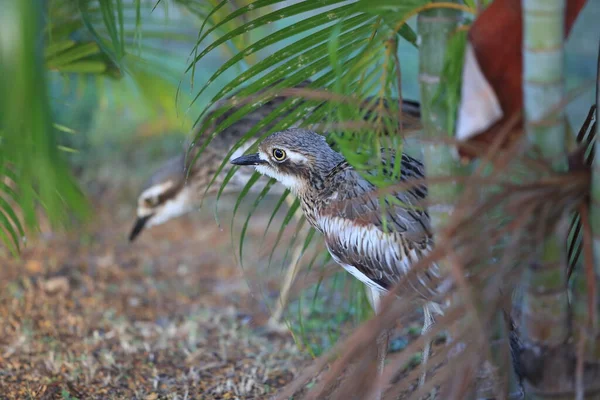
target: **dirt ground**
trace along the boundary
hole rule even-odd
[[[290,335],[265,336],[256,330],[268,317],[268,311],[257,296],[249,290],[248,277],[236,262],[229,232],[218,227],[211,212],[179,219],[144,232],[139,240],[130,245],[126,239],[134,217],[133,204],[124,201],[128,196],[104,193],[93,204],[95,216],[90,224],[66,233],[45,231],[24,249],[21,261],[3,254],[0,275],[0,399],[160,399],[208,399],[261,398],[289,382],[310,357],[299,350]],[[262,235],[263,231],[257,228],[255,234]]]

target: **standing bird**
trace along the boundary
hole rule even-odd
[[[259,145],[258,153],[245,155],[231,161],[233,165],[248,166],[253,165],[259,173],[276,179],[293,192],[300,200],[305,217],[324,237],[326,246],[333,259],[347,271],[366,285],[370,292],[371,305],[378,313],[380,297],[410,271],[412,264],[420,260],[433,247],[433,242],[428,213],[418,206],[427,197],[427,188],[423,183],[414,185],[409,189],[391,193],[399,202],[383,201],[384,209],[377,194],[378,188],[366,179],[346,161],[344,157],[330,147],[323,136],[305,129],[290,129],[267,136]],[[442,314],[441,306],[426,300],[436,295],[432,280],[440,277],[437,266],[433,266],[409,283],[424,300],[424,323],[422,333],[426,332],[433,322],[433,312]],[[425,177],[423,163],[403,153],[400,158],[400,181],[421,180]],[[393,170],[397,158],[393,150],[383,149],[381,154],[388,171]],[[379,350],[379,367],[381,372],[388,342],[387,332]],[[424,348],[423,365],[425,369],[430,347],[429,340]],[[421,378],[422,384],[425,377],[424,373]],[[386,220],[385,227],[382,217]]]

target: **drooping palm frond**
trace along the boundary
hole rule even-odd
[[[282,399],[292,395],[308,380],[317,375],[328,362],[334,362],[319,384],[309,391],[305,398],[322,398],[326,392],[334,399],[342,399],[350,393],[366,393],[380,384],[389,389],[383,398],[419,398],[441,384],[445,391],[439,394],[440,398],[465,398],[483,365],[491,365],[497,368],[495,385],[491,390],[497,398],[507,398],[504,383],[510,369],[510,360],[501,363],[494,359],[489,347],[494,335],[495,317],[510,300],[510,292],[519,282],[528,265],[536,262],[535,255],[546,238],[552,236],[557,226],[566,238],[566,222],[574,210],[586,201],[590,187],[590,169],[559,173],[553,172],[550,164],[525,156],[522,145],[491,155],[491,159],[498,167],[490,177],[480,171],[469,177],[450,176],[428,178],[429,182],[462,182],[466,190],[455,205],[455,210],[444,229],[439,232],[440,238],[430,256],[417,264],[384,301],[382,312],[357,329],[353,334],[317,361],[277,398]],[[450,264],[442,280],[448,279],[448,284],[440,294],[440,299],[452,296],[456,300],[427,334],[410,343],[406,349],[392,357],[380,382],[366,378],[365,372],[373,360],[369,355],[368,348],[379,333],[398,322],[403,323],[411,313],[410,279],[428,268],[432,264],[444,260]],[[411,370],[407,366],[413,353],[427,341],[451,327],[455,327],[452,342],[465,346],[454,350],[452,345],[438,348],[432,359],[432,372],[425,386],[414,390],[415,380],[420,376],[420,370]],[[527,178],[515,182],[513,170],[527,168],[531,173]],[[397,187],[405,188],[421,182],[407,182]],[[474,196],[472,191],[483,192],[484,196]],[[402,296],[402,302],[394,300],[395,295]]]
[[[195,16],[195,24],[211,27],[220,21],[220,14],[205,18],[215,2],[197,0],[160,2],[140,0],[54,0],[46,2],[28,0],[23,2],[8,2],[2,14],[2,61],[0,130],[3,145],[0,151],[3,184],[0,206],[1,241],[16,255],[28,228],[35,230],[39,205],[54,224],[68,221],[70,215],[85,216],[85,198],[72,177],[63,153],[77,151],[69,145],[71,129],[66,123],[56,123],[54,112],[58,105],[69,101],[63,94],[73,92],[73,87],[95,83],[99,93],[111,96],[111,102],[120,98],[114,95],[126,85],[139,95],[133,100],[126,98],[130,106],[149,105],[169,118],[172,125],[181,124],[181,113],[173,99],[186,59],[177,66],[175,55],[190,54],[198,32],[193,23],[179,24],[166,23],[185,14]],[[50,95],[49,85],[65,88]],[[239,22],[233,20],[221,26],[230,28]],[[166,49],[163,44],[166,40],[176,45]],[[231,10],[237,7],[233,2],[227,9]],[[241,46],[242,38],[233,45]]]
[[[192,69],[196,62],[201,60],[217,47],[246,32],[255,30],[267,24],[311,12],[313,15],[264,37],[251,44],[234,56],[214,73],[196,95],[196,99],[202,96],[208,87],[226,71],[252,54],[263,52],[271,54],[224,86],[210,101],[209,108],[217,101],[235,91],[237,100],[253,95],[276,82],[275,91],[288,87],[292,87],[310,77],[315,77],[309,86],[315,88],[325,88],[332,87],[339,69],[339,65],[334,68],[330,62],[332,58],[338,59],[347,70],[351,64],[355,64],[354,70],[348,78],[356,78],[363,71],[369,71],[368,79],[372,80],[382,72],[375,66],[372,71],[369,63],[361,63],[361,56],[370,55],[385,46],[381,41],[381,23],[375,15],[363,11],[367,7],[356,2],[350,3],[337,0],[324,2],[301,2],[287,6],[286,2],[258,1],[238,10],[231,17],[259,9],[273,3],[281,4],[282,8],[266,15],[252,20],[208,45],[204,50],[200,52],[188,69]],[[308,102],[294,109],[294,113],[267,131],[262,130],[269,122],[256,126],[247,136],[244,141],[260,132],[264,135],[283,128],[301,119],[307,124],[322,119],[323,113],[316,113],[307,118],[305,113],[320,103]],[[239,117],[261,105],[259,100],[252,104],[248,104],[239,111]],[[228,120],[224,121],[212,132],[212,137],[217,135],[234,120],[234,116]],[[273,114],[278,114],[282,111],[292,109],[291,104],[300,102],[291,99]],[[414,33],[407,27],[401,30],[411,41],[415,40]],[[337,36],[337,48],[331,48],[329,38],[333,35]],[[298,38],[299,38],[281,49],[276,49],[285,42]],[[199,46],[211,31],[207,30],[198,42]],[[396,33],[388,29],[386,38]],[[239,91],[238,87],[246,83],[251,83]],[[358,82],[363,87],[370,82]],[[230,151],[235,151],[243,142]],[[374,35],[379,35],[375,40]]]
[[[0,53],[2,57],[2,76],[0,80],[0,129],[2,140],[0,151],[0,162],[2,170],[2,202],[6,218],[1,218],[2,230],[10,233],[10,237],[2,235],[3,243],[16,253],[25,234],[19,221],[22,217],[27,228],[35,228],[37,207],[41,205],[53,223],[67,221],[68,209],[81,216],[85,213],[85,204],[83,195],[72,178],[58,146],[57,134],[53,127],[48,105],[47,84],[43,65],[41,36],[43,25],[40,14],[41,2],[33,1],[5,2],[1,18],[0,35],[5,39],[0,44]]]
[[[430,25],[422,27],[438,45],[427,46],[427,55],[421,54],[421,61],[434,60],[423,66],[424,120],[434,137],[420,138],[425,147],[446,148],[441,153],[429,153],[429,183],[462,188],[443,198],[452,200],[454,213],[436,223],[440,239],[439,248],[414,271],[415,275],[434,261],[443,261],[449,266],[445,270],[455,281],[444,295],[455,294],[457,301],[438,322],[439,326],[410,346],[393,361],[383,379],[394,384],[392,398],[406,388],[419,371],[412,371],[401,384],[396,379],[413,351],[445,327],[457,326],[455,342],[466,345],[466,349],[453,357],[451,367],[441,370],[415,397],[454,376],[456,385],[447,387],[453,397],[460,399],[482,365],[500,365],[499,382],[506,377],[507,365],[493,362],[488,343],[507,296],[539,247],[584,200],[588,191],[588,172],[572,171],[568,173],[552,171],[548,164],[523,156],[529,147],[514,147],[502,151],[494,144],[478,150],[485,160],[473,178],[457,172],[459,166],[449,145],[455,145],[451,139],[459,96],[459,82],[466,35],[456,24],[462,17],[458,12],[447,30],[439,29],[437,15],[447,22],[448,13],[436,13],[437,8],[470,12],[490,2],[451,2],[411,1],[303,2],[293,3],[258,0],[230,15],[234,18],[269,4],[281,4],[281,9],[249,21],[203,47],[204,36],[199,36],[197,57],[188,69],[233,38],[278,21],[302,17],[300,21],[276,30],[253,42],[220,67],[196,93],[196,100],[204,98],[209,88],[219,83],[225,73],[251,55],[264,53],[264,58],[227,83],[210,99],[208,107],[231,95],[230,107],[244,103],[202,138],[210,140],[243,115],[254,110],[274,95],[280,95],[306,79],[312,80],[303,96],[297,92],[235,145],[223,162],[248,139],[267,135],[296,123],[318,127],[358,170],[370,159],[371,150],[382,145],[402,147],[401,132],[396,128],[403,115],[398,110],[398,99],[402,97],[402,54],[398,55],[398,40],[414,40],[414,34],[406,24],[407,18],[426,11],[430,13]],[[364,357],[367,347],[381,331],[411,311],[408,301],[399,306],[392,306],[361,328],[346,343],[342,358],[333,365],[326,380],[307,396],[321,399],[327,385],[338,379],[350,361],[360,362],[355,371],[364,371],[371,359]],[[362,379],[356,373],[346,380],[338,398],[343,398],[359,386],[372,387],[375,382]],[[329,358],[324,356],[304,377],[313,378]],[[445,349],[430,361],[438,366],[451,349]],[[198,119],[201,135],[209,124],[202,113]],[[296,204],[284,220],[281,231],[289,225]],[[222,105],[215,118],[227,114],[230,106]],[[370,107],[359,107],[352,99],[365,100]],[[282,394],[282,398],[293,394],[303,383]],[[237,202],[249,195],[252,181]],[[491,391],[503,397],[502,388],[492,387]],[[494,168],[490,175],[482,173],[487,165]],[[238,242],[243,249],[243,231]],[[286,116],[274,124],[277,115]],[[433,205],[441,199],[433,195]],[[263,92],[269,86],[271,97]],[[383,179],[375,182],[386,187]],[[201,34],[213,33],[209,28]],[[442,154],[442,163],[436,156]]]
[[[404,143],[396,129],[406,119],[402,112],[402,67],[406,60],[399,50],[402,41],[416,47],[416,35],[407,21],[421,11],[435,7],[449,7],[446,3],[433,6],[429,1],[417,0],[400,2],[384,1],[352,1],[330,0],[322,2],[303,1],[297,2],[258,0],[240,8],[223,19],[222,23],[246,15],[247,21],[213,41],[207,39],[220,25],[201,30],[197,44],[197,53],[187,70],[193,74],[195,65],[223,46],[245,34],[252,33],[256,38],[217,69],[196,92],[194,102],[209,99],[206,110],[212,110],[210,115],[203,111],[196,121],[199,147],[193,156],[199,158],[210,141],[233,123],[259,108],[276,95],[285,99],[280,106],[253,127],[240,141],[230,148],[215,176],[220,174],[231,155],[248,140],[263,137],[271,133],[297,124],[308,126],[328,135],[328,140],[359,170],[373,167],[369,154],[380,154],[379,147],[387,147],[402,150]],[[245,67],[247,58],[256,54],[260,61],[244,69],[235,79],[228,81],[223,77],[236,66]],[[282,225],[271,227],[279,230],[279,238],[288,226],[297,206],[297,202],[287,214]],[[238,256],[243,260],[245,228],[235,242],[239,248]],[[238,204],[251,193],[250,188],[256,184],[253,179],[240,194]],[[301,245],[303,238],[293,234],[286,246]],[[274,10],[256,18],[252,13],[272,5]],[[379,179],[378,174],[369,174],[369,178],[381,186],[390,180]],[[234,167],[221,185],[221,193],[235,172]],[[310,83],[301,91],[289,92],[308,79]],[[472,12],[470,8],[463,5],[450,5],[455,9]],[[216,95],[209,97],[207,92],[214,87],[219,87]],[[226,5],[224,0],[212,13],[219,12]],[[262,197],[258,196],[251,210],[255,210]],[[246,220],[245,227],[250,223],[251,213]]]

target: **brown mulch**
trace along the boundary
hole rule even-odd
[[[116,199],[96,201],[94,222],[67,233],[58,233],[47,230],[26,246],[20,261],[3,254],[0,272],[0,399],[242,399],[263,398],[291,380],[308,360],[307,354],[298,350],[291,337],[263,337],[253,330],[269,316],[249,289],[244,275],[232,255],[229,233],[218,228],[210,211],[198,216],[180,219],[148,231],[134,244],[127,243],[126,236],[133,220],[133,205],[110,207]]]

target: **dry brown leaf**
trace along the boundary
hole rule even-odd
[[[25,264],[25,268],[28,272],[32,274],[36,274],[41,272],[43,266],[41,262],[37,260],[28,260]]]
[[[65,293],[69,291],[69,282],[67,278],[62,276],[58,277],[51,278],[45,281],[43,285],[44,289],[48,294],[52,295],[60,293]]]

